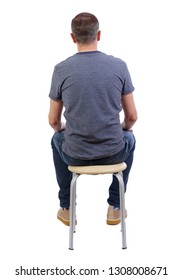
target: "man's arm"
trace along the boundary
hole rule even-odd
[[[124,130],[130,130],[136,121],[137,119],[137,113],[134,101],[133,95],[132,93],[128,93],[130,94],[122,95],[121,101],[124,113],[124,120],[122,124],[123,131]]]
[[[64,124],[62,123],[61,122],[61,117],[63,108],[63,104],[62,100],[56,100],[50,99],[50,107],[49,114],[48,119],[49,117],[49,123],[52,128],[57,132],[65,128]]]

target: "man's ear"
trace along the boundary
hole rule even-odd
[[[71,34],[70,34],[72,39],[75,44],[76,42],[76,40],[74,35],[73,34],[72,32]]]
[[[101,33],[101,31],[98,31],[97,36],[97,41],[100,41]]]

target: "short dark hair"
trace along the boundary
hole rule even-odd
[[[77,42],[83,44],[87,44],[92,42],[96,40],[97,34],[99,30],[99,22],[98,20],[93,14],[84,12],[77,15],[73,18],[71,24],[71,28],[73,35],[74,35]]]

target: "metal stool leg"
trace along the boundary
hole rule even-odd
[[[123,173],[121,172],[117,172],[119,173],[113,174],[117,177],[119,184],[120,200],[121,222],[121,226],[122,236],[122,249],[126,249],[127,248],[126,239],[126,231],[125,214],[125,197],[124,190]]]
[[[76,181],[79,176],[79,174],[73,173],[73,175],[70,187],[70,219],[69,236],[69,249],[71,250],[75,249],[73,247],[73,235],[75,231],[76,215]]]

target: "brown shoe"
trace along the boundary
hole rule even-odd
[[[69,226],[70,221],[69,218],[69,213],[70,213],[69,209],[61,208],[58,210],[57,217],[58,219],[66,225]]]
[[[108,209],[107,217],[107,221],[106,221],[108,225],[116,225],[120,223],[121,221],[120,213],[120,209],[114,209],[114,207],[113,206],[109,206]],[[127,212],[125,209],[125,219],[127,216]]]
[[[70,213],[69,209],[64,208],[60,208],[58,211],[57,216],[58,219],[64,224],[68,226],[70,225],[70,216],[69,218]],[[76,223],[77,225],[77,220]]]

